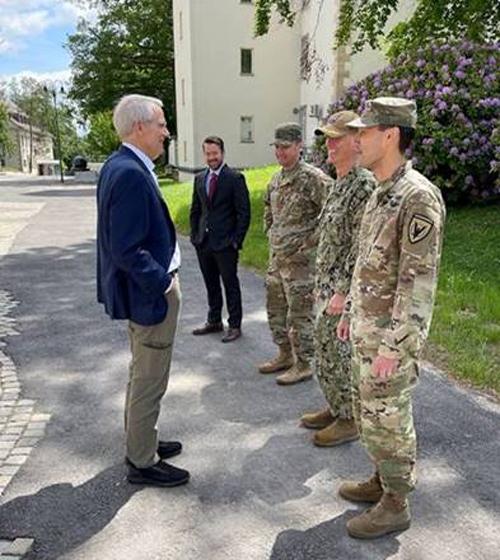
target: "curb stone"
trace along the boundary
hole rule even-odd
[[[15,320],[9,316],[18,303],[8,292],[0,289],[0,497],[4,492],[6,488],[27,459],[36,444],[43,436],[46,425],[50,419],[50,414],[42,414],[35,411],[36,400],[21,398],[21,387],[14,362],[5,352],[5,343],[1,339],[7,336],[14,336],[19,335],[15,328]],[[12,542],[23,542],[22,538]],[[0,559],[4,556],[5,552],[1,552]],[[17,554],[11,553],[11,558]]]
[[[13,540],[0,540],[0,560],[19,560],[26,554],[27,554],[32,547],[34,543],[34,539],[30,538],[17,538]]]

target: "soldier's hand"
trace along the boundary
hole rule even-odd
[[[378,356],[373,363],[372,369],[374,376],[379,378],[384,381],[391,375],[395,373],[398,367],[399,360],[391,358],[387,358],[383,356]]]
[[[338,323],[337,328],[337,334],[338,338],[344,342],[348,342],[350,338],[350,329],[349,325],[350,324],[345,321],[342,320]]]
[[[345,305],[346,298],[345,294],[335,293],[330,300],[326,309],[327,315],[332,316],[340,315],[343,313]]]

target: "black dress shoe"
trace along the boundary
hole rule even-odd
[[[157,453],[161,460],[173,457],[180,454],[182,450],[182,446],[181,442],[171,441],[173,442],[159,441],[158,444]],[[124,462],[129,466],[134,467],[133,463],[126,457]]]
[[[220,340],[224,343],[226,343],[231,342],[241,337],[242,336],[242,332],[240,328],[229,328],[226,335]]]
[[[182,443],[175,441],[158,441],[158,447],[157,451],[158,455],[162,460],[173,457],[180,454],[182,450]]]
[[[183,469],[175,467],[165,462],[160,461],[151,467],[140,469],[137,468],[129,462],[127,479],[129,483],[163,487],[172,487],[184,484],[188,482],[190,477],[189,472]]]
[[[194,335],[203,335],[213,333],[222,332],[223,330],[223,326],[222,322],[215,323],[211,323],[207,322],[203,327],[197,328],[192,331],[193,336]]]

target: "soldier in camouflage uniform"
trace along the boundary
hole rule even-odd
[[[265,280],[268,321],[274,342],[280,348],[278,357],[259,366],[260,373],[271,373],[287,370],[276,379],[278,384],[290,385],[312,377],[311,363],[314,356],[313,333],[313,296],[318,217],[321,210],[325,194],[333,180],[316,168],[301,161],[302,138],[300,125],[293,123],[286,123],[276,127],[274,144],[278,161],[282,167],[272,178],[265,195],[264,228],[269,240],[270,252],[269,265]]]
[[[342,111],[331,116],[325,126],[316,130],[316,136],[324,135],[329,156],[327,160],[335,166],[337,179],[330,189],[319,219],[319,242],[316,262],[315,295],[316,314],[314,335],[315,345],[316,371],[319,382],[329,406],[323,410],[303,415],[301,419],[303,425],[310,428],[324,428],[314,434],[313,443],[321,447],[332,446],[358,439],[359,433],[353,416],[351,382],[351,359],[350,344],[342,341],[336,337],[336,328],[343,310],[357,256],[357,237],[366,202],[376,186],[372,173],[356,165],[358,154],[356,131],[345,126],[359,116],[351,111]]]
[[[358,128],[362,164],[373,171],[379,184],[367,205],[360,230],[360,248],[345,312],[337,330],[339,337],[343,339],[350,337],[353,347],[353,379],[354,409],[364,445],[376,469],[374,476],[366,482],[344,482],[339,489],[339,494],[348,500],[374,502],[376,506],[349,520],[347,526],[349,535],[360,538],[374,538],[410,527],[410,516],[407,495],[415,487],[416,437],[413,421],[411,392],[418,382],[418,361],[429,330],[437,282],[445,217],[445,207],[439,190],[412,167],[403,155],[410,143],[416,123],[416,106],[413,101],[396,98],[378,98],[367,103],[367,108],[361,119],[349,123],[349,127]]]

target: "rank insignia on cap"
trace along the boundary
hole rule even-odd
[[[414,244],[419,242],[423,240],[428,236],[432,229],[434,225],[433,221],[427,217],[420,214],[414,214],[411,219],[409,223],[408,230],[408,236],[410,243]]]

